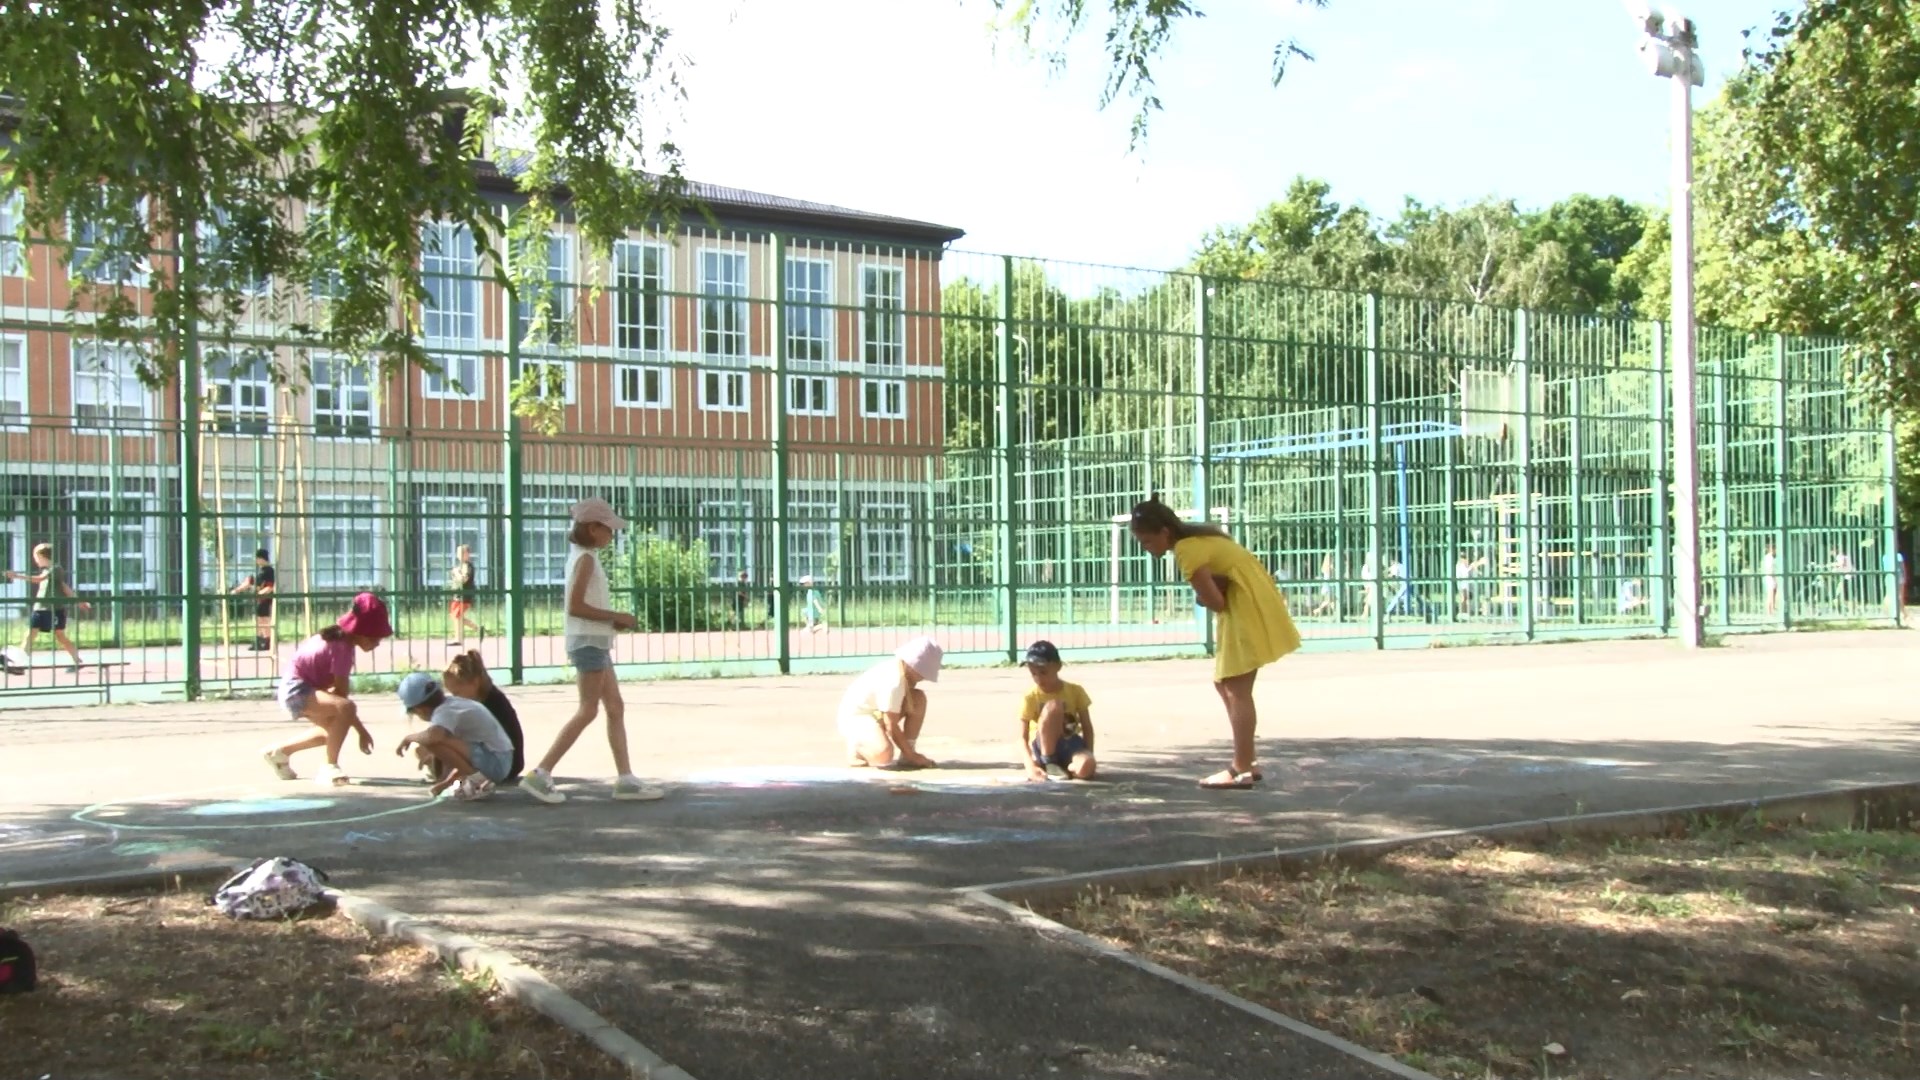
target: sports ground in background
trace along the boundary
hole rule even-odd
[[[550,808],[511,791],[483,804],[427,803],[392,748],[404,728],[389,694],[366,702],[379,752],[342,761],[363,782],[339,791],[274,780],[256,751],[291,728],[265,701],[0,711],[0,877],[11,881],[202,860],[291,853],[333,871],[337,882],[509,948],[701,1080],[735,1077],[1371,1077],[1375,1073],[1180,989],[1081,955],[951,899],[952,886],[1411,830],[1920,777],[1915,638],[1903,631],[1753,636],[1690,654],[1665,641],[1296,655],[1266,670],[1258,687],[1268,784],[1254,792],[1201,793],[1192,780],[1226,764],[1226,730],[1204,660],[1071,665],[1066,673],[1091,690],[1104,784],[1019,783],[1012,706],[1027,677],[1015,669],[949,670],[934,690],[924,749],[947,766],[926,774],[866,774],[841,767],[831,718],[844,678],[825,676],[628,684],[629,725],[639,771],[673,783],[667,802],[611,803],[605,742],[591,732],[559,772],[574,801]],[[572,707],[570,687],[515,692],[535,755]]]

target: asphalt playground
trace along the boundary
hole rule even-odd
[[[1258,685],[1266,784],[1253,792],[1200,792],[1193,780],[1226,764],[1226,723],[1198,660],[1069,665],[1093,696],[1102,782],[1027,784],[1016,766],[1015,703],[1027,677],[1020,669],[950,669],[934,689],[922,748],[943,766],[923,773],[880,773],[844,768],[832,718],[844,675],[629,683],[628,724],[638,770],[671,785],[667,801],[613,803],[606,745],[591,731],[559,771],[569,803],[549,807],[511,790],[485,803],[431,802],[392,748],[406,727],[390,694],[363,701],[377,753],[342,758],[358,782],[343,789],[274,780],[257,751],[289,730],[270,702],[14,709],[0,716],[0,882],[18,882],[287,853],[329,870],[337,884],[510,950],[695,1078],[1128,1077],[1367,1080],[1384,1074],[1199,995],[1043,938],[952,894],[967,885],[1411,831],[1920,778],[1913,635],[1895,630],[1741,637],[1691,655],[1664,641],[1298,655],[1267,669]],[[513,693],[535,758],[572,708],[570,687],[535,687]]]

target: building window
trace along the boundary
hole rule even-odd
[[[574,366],[572,361],[550,357],[532,357],[522,356],[519,365],[519,376],[525,380],[531,375],[530,383],[533,396],[541,400],[560,401],[572,405],[575,400],[573,372]]]
[[[0,336],[0,427],[14,427],[24,424],[28,406],[28,381],[26,377],[25,338],[18,336]]]
[[[0,195],[0,275],[15,276],[24,275],[26,267],[24,236],[24,200],[22,191],[14,190]]]
[[[147,497],[123,494],[117,499],[107,492],[77,491],[71,495],[73,514],[73,553],[71,585],[77,593],[107,594],[152,591],[156,586],[152,576],[159,564],[155,541],[146,528],[152,512]]]
[[[650,408],[668,408],[671,403],[671,383],[667,368],[625,364],[613,367],[616,384],[616,404],[627,407]]]
[[[249,498],[223,498],[217,534],[212,525],[210,504],[204,546],[206,553],[202,568],[202,587],[218,588],[224,580],[228,588],[255,570],[254,553],[261,548],[273,553],[273,516],[268,507]],[[224,553],[225,575],[222,574],[221,557]]]
[[[334,358],[316,356],[311,363],[312,421],[316,436],[335,438],[370,438],[374,434],[373,407],[368,366]]]
[[[667,249],[659,244],[620,240],[613,246],[615,347],[621,351],[659,354],[667,351],[667,302],[664,293],[667,287]]]
[[[524,346],[536,349],[563,347],[573,344],[575,310],[573,289],[574,237],[560,234],[548,234],[545,245],[543,282],[535,286],[523,280],[517,283],[522,290],[533,289],[538,293],[530,293],[516,305]],[[541,253],[536,246],[533,256],[538,262]]]
[[[343,297],[346,291],[342,271],[338,268],[345,263],[344,255],[339,254],[341,245],[339,238],[332,235],[332,223],[325,203],[309,202],[306,209],[305,226],[308,248],[314,256],[316,268],[309,282],[310,295],[315,299],[334,300]]]
[[[899,371],[905,366],[905,315],[904,272],[901,268],[867,266],[861,268],[861,335],[863,364],[868,370]]]
[[[216,289],[234,291],[256,296],[266,294],[270,288],[270,278],[256,273],[243,273],[238,269],[232,249],[235,226],[232,214],[227,208],[215,206],[209,210],[206,218],[196,225],[200,252],[210,285]]]
[[[701,296],[699,303],[701,351],[705,356],[743,360],[748,354],[747,319],[747,256],[743,251],[705,250],[699,253]]]
[[[369,496],[362,498],[325,497],[313,499],[309,520],[312,587],[316,590],[347,592],[376,588],[382,583],[378,557],[380,530],[384,527],[379,501]]]
[[[859,533],[863,577],[866,582],[900,582],[909,580],[911,572],[909,505],[896,502],[869,502],[862,506]]]
[[[444,588],[460,545],[469,545],[476,568],[476,582],[486,572],[489,505],[485,498],[471,495],[457,496],[431,495],[420,498],[421,576],[419,587],[425,590]]]
[[[70,270],[72,276],[103,284],[120,285],[144,288],[148,283],[148,265],[145,255],[126,250],[135,246],[134,239],[121,228],[83,220],[70,223],[70,235],[74,241]],[[146,203],[143,198],[136,212],[136,220],[144,224],[146,217]]]
[[[835,414],[834,390],[835,382],[834,377],[823,375],[793,375],[788,377],[788,413],[795,415],[814,415],[831,416]]]
[[[832,263],[822,260],[790,258],[786,262],[786,335],[789,360],[806,364],[827,364],[833,360],[832,333]]]
[[[566,565],[570,550],[568,538],[571,507],[576,500],[571,498],[538,497],[526,499],[524,504],[523,569],[527,584],[539,586],[564,586]]]
[[[425,397],[437,399],[478,400],[484,396],[481,375],[481,357],[470,354],[438,354],[430,357],[440,368],[439,372],[423,372],[423,392]]]
[[[906,415],[904,384],[903,380],[861,379],[861,415],[868,418],[891,419],[903,419]]]
[[[707,550],[709,561],[709,580],[716,582],[734,582],[742,571],[752,575],[752,503],[735,501],[703,501],[699,507],[699,537]]]
[[[111,427],[120,422],[145,420],[149,415],[153,395],[138,377],[135,352],[130,346],[88,341],[72,344],[72,395],[76,427],[85,428]]]
[[[797,500],[789,503],[788,531],[788,578],[793,583],[807,576],[825,580],[832,577],[837,566],[838,507],[834,499],[820,500]]]
[[[470,342],[479,338],[477,259],[473,235],[465,225],[433,222],[422,229],[420,261],[426,295],[423,311],[423,334],[429,341]]]
[[[221,433],[262,435],[269,430],[273,389],[266,352],[250,348],[236,351],[210,350],[207,355],[206,391],[215,429]]]
[[[700,409],[712,411],[743,412],[749,408],[748,389],[748,373],[741,371],[703,369],[701,373]]]

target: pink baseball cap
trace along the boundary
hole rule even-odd
[[[614,531],[624,530],[627,524],[607,501],[598,497],[590,497],[575,504],[571,511],[572,522],[584,524],[589,523],[600,524]]]
[[[379,640],[391,637],[393,633],[386,606],[382,600],[372,593],[362,592],[355,597],[349,611],[338,620],[339,627],[349,634],[368,637]]]
[[[941,647],[928,637],[920,637],[908,641],[896,650],[895,657],[926,682],[937,682],[941,670],[943,653]]]

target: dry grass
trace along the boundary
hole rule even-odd
[[[1332,865],[1304,874],[1250,873],[1209,887],[1166,894],[1089,896],[1053,917],[1450,1080],[1642,1080],[1660,1078],[1909,1080],[1920,1075],[1920,916],[1920,835],[1910,831],[1816,832],[1750,823],[1677,837],[1522,848],[1472,841],[1438,842],[1400,851],[1366,867]]]
[[[262,1078],[432,1077],[436,1080],[603,1077],[619,1070],[587,1041],[499,995],[490,981],[446,967],[428,950],[375,937],[337,913],[276,923],[236,922],[216,913],[197,895],[171,893],[119,897],[64,897],[0,902],[0,924],[17,929],[36,951],[41,973],[37,992],[0,999],[0,1038],[7,1076],[133,1080],[187,1076]]]

